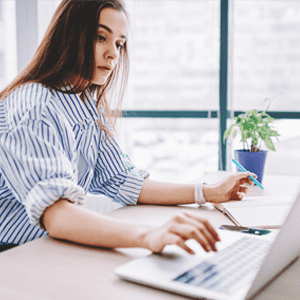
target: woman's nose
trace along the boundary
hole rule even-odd
[[[107,58],[114,59],[118,59],[119,55],[119,51],[116,45],[110,45],[107,50],[105,54],[106,59]]]

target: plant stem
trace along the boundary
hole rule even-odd
[[[248,144],[247,140],[246,139],[247,149],[249,151],[251,151],[251,149]]]

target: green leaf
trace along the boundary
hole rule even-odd
[[[267,148],[275,152],[275,148],[271,139],[271,137],[276,137],[280,136],[278,132],[272,127],[272,123],[275,119],[270,116],[266,111],[260,112],[256,109],[250,111],[246,111],[238,116],[233,118],[234,122],[224,133],[223,142],[232,135],[233,138],[235,138],[239,132],[241,136],[241,142],[248,144],[250,142],[256,146],[259,145],[260,141],[263,140]],[[267,101],[268,99],[264,100]]]
[[[247,139],[252,137],[251,131],[246,131],[245,130],[244,135],[246,138]]]
[[[225,140],[230,136],[231,130],[230,128],[229,128],[225,130],[223,137],[223,143],[225,143]]]
[[[273,151],[276,151],[273,143],[270,137],[268,136],[266,136],[263,140],[267,148]]]
[[[255,146],[259,145],[258,144],[258,138],[257,137],[253,137],[252,140],[251,144],[253,144]]]
[[[233,133],[233,138],[235,138],[237,134],[237,130],[236,129]]]
[[[257,116],[257,120],[256,124],[262,124],[263,122],[263,118],[261,116]]]
[[[275,130],[270,130],[270,135],[273,136],[280,136],[280,134]]]
[[[243,125],[243,130],[248,131],[249,131],[253,130],[254,126],[254,125],[248,122],[244,122]]]
[[[252,115],[251,117],[250,115],[250,118],[252,122],[252,123],[257,124],[258,124],[258,119],[256,115]]]
[[[234,128],[235,124],[232,124],[229,128],[225,130],[223,137],[223,142],[225,142],[225,139],[229,137],[231,133],[233,128]]]

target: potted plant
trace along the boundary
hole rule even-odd
[[[262,142],[264,142],[265,146],[272,151],[276,151],[271,137],[278,137],[279,135],[277,131],[272,128],[272,123],[275,119],[270,116],[267,112],[268,107],[265,111],[261,112],[255,109],[251,111],[246,111],[234,118],[234,122],[224,133],[223,138],[223,142],[232,135],[234,139],[238,133],[241,135],[241,141],[243,144],[243,149],[239,150],[234,150],[235,159],[246,169],[254,173],[258,176],[257,181],[262,182],[266,158],[268,151],[261,150]]]

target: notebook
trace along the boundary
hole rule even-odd
[[[241,226],[252,227],[268,227],[281,226],[284,222],[284,221],[292,206],[294,200],[293,197],[287,196],[283,196],[274,195],[272,196],[264,196],[246,197],[241,201],[232,201],[222,204],[223,208],[227,210]]]
[[[115,269],[115,273],[122,279],[196,298],[206,298],[220,300],[251,299],[277,275],[298,258],[300,247],[300,220],[298,216],[300,211],[300,186],[297,194],[294,198],[294,202],[282,227],[275,239],[243,233],[227,231],[218,231],[222,241],[217,243],[218,253],[206,253],[193,239],[186,242],[197,254],[191,255],[175,245],[166,246],[162,254],[154,254],[133,260]]]

